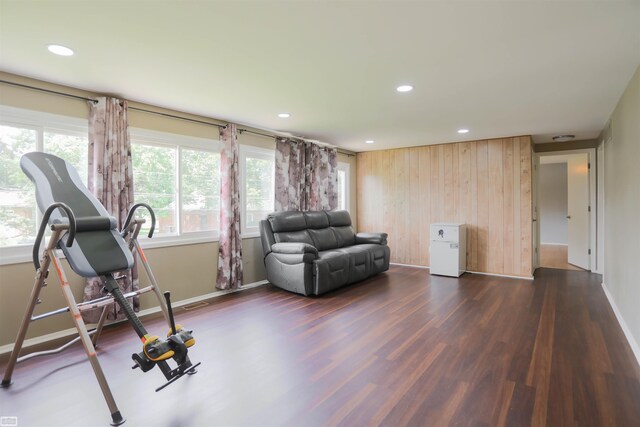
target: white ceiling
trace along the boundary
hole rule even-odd
[[[527,134],[532,134],[537,142],[546,142],[555,134],[573,133],[579,140],[598,136],[640,62],[640,1],[500,1],[441,2],[429,1],[67,1],[0,0],[0,70],[172,109],[298,135],[358,151]],[[68,58],[54,56],[45,49],[52,42],[72,47],[77,53]],[[415,91],[399,95],[394,88],[403,82],[415,85]],[[277,112],[291,112],[290,119],[278,119]],[[455,131],[464,126],[472,132],[460,136]],[[376,144],[363,144],[366,139],[375,139]]]

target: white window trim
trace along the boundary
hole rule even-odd
[[[12,126],[24,126],[28,128],[41,128],[44,130],[50,130],[73,131],[88,135],[88,126],[87,119],[84,119],[25,109],[3,105],[0,105],[0,123]]]
[[[176,226],[177,232],[154,237],[150,239],[143,235],[139,235],[139,241],[143,248],[155,248],[214,242],[219,242],[219,230],[199,232],[182,232],[182,205],[181,182],[182,176],[180,168],[181,164],[181,148],[201,150],[220,153],[224,144],[220,140],[202,138],[130,127],[129,131],[132,144],[140,143],[146,145],[164,146],[176,149],[176,157],[175,161],[176,179],[174,190],[176,195]]]
[[[261,158],[275,161],[275,150],[241,144],[240,144],[239,149],[240,159],[239,157],[240,169],[239,186],[241,190],[240,194],[241,198],[241,239],[260,237],[259,227],[246,227],[246,209],[247,205],[246,200],[246,159],[248,155],[257,158]]]
[[[4,125],[29,129],[36,131],[36,151],[44,151],[44,132],[51,132],[71,135],[88,136],[88,121],[84,119],[0,105],[0,124]],[[223,146],[220,140],[202,138],[130,127],[129,131],[131,139],[145,144],[169,147],[175,147],[177,151],[176,165],[177,179],[176,185],[180,186],[180,148],[197,149],[216,152],[220,152]],[[149,239],[144,234],[138,238],[141,245],[144,249],[216,242],[219,241],[218,231],[213,232],[188,232],[180,235],[175,234]],[[10,246],[0,247],[0,266],[5,265],[32,262],[33,244],[23,244]],[[177,212],[178,230],[181,228],[180,217],[181,212]],[[41,213],[37,210],[37,222],[39,227]]]
[[[345,171],[345,210],[350,211],[350,164],[345,162],[338,162],[338,171]]]
[[[88,125],[87,120],[78,118],[13,107],[4,105],[0,105],[0,125],[30,129],[36,131],[36,150],[40,152],[44,151],[44,132],[50,132],[78,136],[88,136]],[[33,244],[20,244],[0,247],[0,265],[5,265],[28,262],[32,261]],[[36,208],[36,226],[39,226],[41,218],[41,212]]]

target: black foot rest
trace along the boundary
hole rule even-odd
[[[157,392],[161,390],[177,380],[186,374],[194,374],[197,372],[196,369],[201,363],[199,362],[194,365],[192,365],[190,361],[186,360],[188,361],[184,364],[178,366],[175,370],[170,371],[172,376],[166,383],[159,387],[155,391]]]
[[[176,331],[175,335],[179,337],[187,347],[192,347],[195,343],[195,339],[192,334],[193,331],[188,330],[184,329],[182,325],[178,324],[176,326]],[[174,334],[169,330],[166,337],[169,337]]]
[[[168,382],[156,389],[158,391],[164,388],[186,374],[196,374],[196,368],[200,363],[193,365],[187,355],[187,348],[195,345],[195,339],[192,334],[191,330],[184,329],[181,325],[175,325],[175,333],[173,333],[173,329],[168,332],[166,340],[162,340],[157,336],[147,336],[143,348],[143,352],[131,355],[135,363],[132,369],[140,368],[144,372],[151,370],[154,366],[158,365]],[[171,369],[166,361],[172,358],[178,365],[175,369]]]

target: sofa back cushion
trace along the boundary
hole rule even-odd
[[[343,226],[339,227],[331,227],[337,240],[337,247],[341,248],[346,246],[350,246],[355,244],[355,234],[351,226]]]
[[[321,229],[328,228],[330,224],[329,223],[329,219],[325,211],[308,211],[303,213],[306,223],[306,227],[310,229]]]
[[[307,243],[314,246],[314,243],[307,231],[306,221],[303,213],[296,211],[286,211],[284,212],[278,212],[270,214],[267,219],[273,232],[275,243],[288,242]]]
[[[307,230],[301,230],[299,231],[294,231],[286,232],[274,233],[274,239],[276,243],[290,242],[299,243],[306,243],[315,246],[314,242],[311,238]]]
[[[307,228],[305,216],[304,216],[303,212],[295,211],[284,211],[282,212],[276,212],[269,214],[267,219],[271,226],[272,231],[275,233],[289,231],[296,231],[303,230]]]
[[[338,242],[335,234],[331,228],[327,227],[328,228],[316,229],[309,229],[308,231],[314,243],[312,244],[320,251],[338,248]]]
[[[333,230],[337,240],[338,247],[350,246],[355,244],[355,234],[351,225],[351,219],[348,211],[341,210],[343,211],[326,211],[329,220],[329,224]]]
[[[276,243],[285,242],[292,242],[307,243],[314,246],[320,251],[349,246],[355,244],[355,234],[352,228],[350,214],[346,211],[310,211],[304,212],[292,211],[270,213],[267,220],[273,233],[273,238]]]

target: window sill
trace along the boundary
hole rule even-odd
[[[145,237],[140,237],[139,241],[143,249],[151,249],[169,247],[220,242],[218,236],[188,236],[186,237],[170,236],[158,237],[150,239]],[[15,246],[0,248],[0,266],[27,263],[32,263],[32,245],[20,245]],[[241,239],[251,239],[260,237],[259,232],[246,233],[241,235]],[[58,250],[58,257],[64,258],[62,251]]]
[[[189,245],[217,242],[219,241],[218,236],[171,236],[150,238],[139,236],[138,241],[143,249],[150,249],[166,247]]]
[[[260,233],[257,231],[253,232],[253,231],[251,232],[246,232],[241,234],[241,239],[257,238],[260,237]]]
[[[18,245],[14,246],[11,246],[0,248],[0,266],[4,265],[8,265],[21,263],[32,262],[32,257],[33,245]]]

